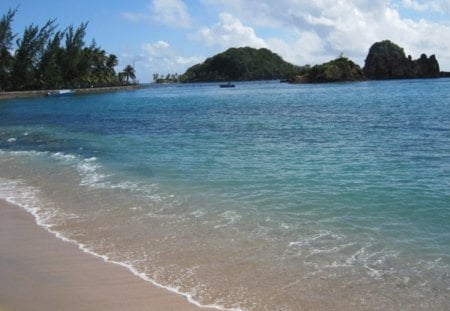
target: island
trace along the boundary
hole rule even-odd
[[[292,64],[283,60],[280,56],[266,48],[256,49],[249,47],[231,48],[222,53],[216,55],[207,59],[202,63],[190,67],[180,78],[180,82],[208,82],[231,81],[241,81],[264,80],[287,79],[295,75],[303,74],[303,68]]]
[[[283,60],[280,56],[266,48],[256,49],[250,47],[238,48],[231,48],[207,59],[202,63],[190,67],[184,74],[176,76],[176,80],[170,79],[160,79],[154,81],[159,83],[176,82],[208,82],[270,80],[278,79],[283,82],[298,83],[315,83],[348,82],[371,80],[428,78],[449,77],[450,73],[446,72],[440,72],[439,65],[435,55],[428,56],[424,54],[414,61],[411,56],[406,57],[404,49],[389,40],[384,40],[373,44],[370,48],[363,68],[342,54],[334,60],[312,67],[308,65],[298,66]]]
[[[288,82],[295,83],[322,83],[331,82],[354,81],[362,81],[366,80],[366,79],[362,70],[359,66],[352,61],[347,58],[340,56],[339,58],[323,64],[314,66],[303,75],[293,76]]]
[[[365,76],[369,79],[377,80],[382,79],[399,79],[422,78],[435,78],[440,76],[439,64],[434,54],[428,58],[426,54],[422,54],[420,58],[413,61],[411,56],[406,57],[405,54],[404,49],[389,40],[382,41],[372,45],[365,61],[364,72]]]

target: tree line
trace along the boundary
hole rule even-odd
[[[124,85],[134,82],[136,77],[134,68],[128,64],[121,72],[116,72],[115,68],[118,64],[118,56],[108,53],[96,44],[95,40],[87,47],[84,40],[88,23],[83,23],[76,27],[72,25],[63,30],[59,30],[55,19],[47,21],[43,26],[31,24],[25,28],[21,37],[16,39],[17,35],[13,33],[12,23],[18,10],[10,10],[0,18],[0,91],[12,91],[46,89],[80,88]]]

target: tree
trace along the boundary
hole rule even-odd
[[[55,24],[55,20],[50,20],[41,28],[38,26],[33,24],[25,28],[22,38],[17,40],[18,47],[15,53],[14,62],[12,73],[13,87],[18,90],[31,89],[35,88],[37,84],[36,73],[37,66],[44,53],[46,44],[56,28]]]
[[[4,90],[10,88],[10,76],[12,69],[14,59],[10,52],[15,35],[12,31],[12,22],[17,11],[17,9],[13,10],[10,9],[0,20],[0,90]]]
[[[89,60],[83,57],[84,38],[86,34],[86,30],[88,23],[82,23],[76,30],[71,24],[65,31],[65,46],[61,64],[63,79],[67,82],[72,85],[79,85],[84,77],[88,74],[89,66],[88,64]]]
[[[111,72],[114,72],[114,67],[117,66],[118,62],[118,60],[117,56],[113,54],[109,54],[106,61],[106,65]]]
[[[126,79],[126,83],[129,84],[129,79],[131,78],[133,81],[136,77],[135,74],[135,70],[131,65],[127,65],[123,70],[123,74],[125,75]]]
[[[213,56],[207,59],[202,63],[190,67],[182,76],[178,77],[178,81],[185,82],[216,81],[245,80],[285,79],[301,72],[301,68],[285,61],[278,55],[265,48],[257,49],[246,47],[241,48],[231,48],[222,53]]]
[[[125,80],[126,78],[124,72],[119,72],[118,75],[118,80],[119,84],[123,85],[127,82]]]
[[[37,75],[39,87],[45,89],[60,88],[63,80],[62,76],[61,59],[64,52],[60,45],[62,39],[64,35],[62,32],[58,31],[54,36],[52,40],[49,41],[38,66]]]
[[[117,56],[109,53],[97,46],[95,40],[86,48],[84,40],[88,23],[83,23],[76,28],[72,25],[61,31],[56,31],[56,20],[50,20],[41,27],[33,24],[25,28],[21,37],[14,42],[15,36],[12,31],[11,25],[17,10],[9,10],[0,20],[0,91],[60,88],[71,88],[116,85],[120,83],[128,83],[130,79],[135,79],[135,72],[133,67],[127,68],[120,75],[116,73],[115,68],[119,62]]]

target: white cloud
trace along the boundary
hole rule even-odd
[[[142,47],[142,48],[146,53],[148,55],[152,57],[160,57],[160,56],[165,54],[169,49],[170,48],[170,44],[164,41],[160,40],[154,43],[144,43]]]
[[[188,56],[180,55],[168,42],[161,40],[154,42],[146,43],[142,44],[140,53],[132,55],[128,53],[121,56],[125,63],[133,63],[137,73],[141,82],[151,82],[154,73],[165,75],[169,73],[176,73],[180,74],[184,73],[187,68],[193,65],[204,61],[205,57],[199,56]]]
[[[182,0],[153,0],[147,8],[142,12],[125,12],[121,13],[121,16],[126,19],[133,22],[141,22],[145,21],[156,22],[156,23],[175,28],[190,28],[192,25],[192,19],[185,4]]]
[[[414,10],[420,12],[424,12],[428,11],[437,12],[442,14],[450,12],[450,1],[446,0],[423,1],[409,0],[402,0],[401,5],[405,8]]]
[[[198,34],[202,41],[211,46],[220,46],[225,48],[232,47],[239,47],[250,46],[256,48],[266,47],[265,41],[257,36],[253,28],[243,25],[239,19],[228,13],[221,13],[219,16],[219,22],[211,27],[205,27],[200,30]]]
[[[152,3],[151,8],[154,20],[166,25],[179,28],[190,28],[192,24],[192,20],[189,14],[186,6],[184,2],[180,0],[154,0]]]
[[[443,69],[450,70],[450,40],[444,40],[442,36],[450,33],[450,25],[448,21],[444,22],[434,21],[423,18],[419,20],[410,18],[402,11],[400,7],[412,9],[432,11],[441,16],[450,12],[450,0],[419,1],[415,0],[322,0],[318,1],[302,0],[279,0],[275,3],[270,0],[202,0],[209,5],[215,5],[219,10],[226,11],[236,21],[238,26],[247,28],[247,36],[237,34],[237,30],[226,32],[227,21],[221,16],[218,24],[202,30],[203,37],[207,44],[238,45],[253,43],[258,47],[269,47],[288,60],[300,65],[307,63],[313,64],[320,60],[336,57],[342,52],[362,66],[371,44],[382,40],[389,39],[403,47],[406,53],[417,59],[421,53],[435,54]],[[264,34],[268,27],[272,30],[268,35]],[[245,21],[245,25],[239,21]]]
[[[272,38],[268,40],[268,47],[289,62],[299,65],[314,64],[322,63],[336,57],[336,55],[329,54],[326,50],[326,44],[315,32],[305,31],[297,33],[296,40],[287,42],[277,38]]]

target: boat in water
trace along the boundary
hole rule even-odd
[[[75,94],[75,91],[73,90],[68,89],[65,89],[61,90],[51,91],[47,93],[47,96],[53,96],[57,97],[62,96],[66,96]]]
[[[219,85],[220,87],[221,88],[233,88],[236,86],[230,82],[229,82],[225,84],[221,84]]]

